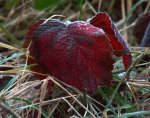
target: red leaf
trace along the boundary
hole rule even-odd
[[[29,49],[30,53],[29,51],[30,56],[32,56],[33,58],[29,57],[28,60],[28,62],[26,63],[31,64],[36,64],[36,62],[34,58],[34,55],[33,47],[34,47],[32,42],[33,36],[34,33],[39,26],[41,24],[46,20],[43,19],[41,19],[37,21],[30,26],[28,31],[27,34],[26,38],[23,44],[23,48],[28,48],[29,44],[30,45]],[[38,65],[36,65],[30,68],[30,69],[35,72],[39,73],[43,73],[44,74],[45,73],[46,74],[44,70]],[[38,75],[40,74],[35,74],[36,78],[41,79],[45,78],[47,76]]]
[[[36,25],[33,25],[33,31],[30,30],[28,35],[32,38],[32,48],[30,48],[31,53],[35,58],[35,60],[44,71],[45,72],[63,81],[64,82],[77,88],[80,90],[86,90],[90,93],[94,93],[98,86],[110,86],[112,81],[112,72],[114,60],[112,59],[113,53],[118,56],[123,56],[124,64],[126,68],[129,66],[131,58],[130,56],[130,52],[126,44],[114,25],[106,14],[107,13],[100,13],[96,16],[92,18],[91,24],[82,21],[68,22],[61,22],[60,20],[56,19],[47,20],[43,21]],[[114,50],[122,51],[122,53],[116,53]]]
[[[68,84],[73,86],[81,90],[85,89],[89,92],[95,92],[95,91],[99,85],[108,86],[106,85],[111,85],[112,78],[112,74],[111,72],[113,68],[112,49],[109,43],[110,43],[108,39],[108,38],[103,31],[85,22],[74,22],[67,25],[57,20],[50,20],[45,23],[39,26],[37,30],[35,31],[33,39],[34,49],[35,56],[38,63],[51,75],[63,81]]]
[[[33,43],[34,45],[32,38],[33,40],[33,35],[38,27],[46,20],[43,19],[41,19],[37,21],[30,26],[28,31],[27,34],[27,35],[22,47],[24,48],[28,48],[29,45],[29,52],[30,56],[28,58],[27,62],[29,65],[32,64],[37,64],[36,60],[35,59],[35,52],[34,54],[35,49]],[[32,67],[29,68],[34,72],[39,73],[39,74],[35,74],[33,75],[37,78],[35,79],[45,79],[46,77],[47,76],[41,75],[40,76],[40,72],[42,74],[47,74],[43,68],[44,67],[39,66],[41,65],[36,65]],[[46,92],[51,93],[52,83],[53,82],[49,81],[48,86],[48,91]]]
[[[122,56],[123,58],[124,65],[126,69],[130,66],[132,60],[131,58],[131,54],[129,49],[121,34],[119,33],[117,28],[114,23],[113,23],[111,19],[107,14],[108,13],[102,12],[100,13],[99,13],[90,20],[90,22],[93,26],[103,29],[106,34],[109,38],[111,42],[112,48],[113,46],[114,54],[117,56]]]

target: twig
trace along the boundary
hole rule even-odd
[[[79,94],[77,95],[81,95],[83,98],[83,92],[82,92],[75,88],[57,79],[58,82],[64,85],[69,88],[70,88]],[[86,97],[87,97],[99,105],[103,107],[106,107],[104,105],[91,97],[87,94]]]
[[[122,14],[121,12],[122,16],[122,19],[125,19],[126,18],[125,11],[125,0],[121,0],[121,10]]]
[[[148,10],[150,6],[150,1],[149,1],[144,11],[145,14]]]
[[[135,22],[134,22],[130,25],[126,26],[122,29],[119,30],[119,32],[123,32],[123,31],[128,29],[134,26],[135,24]]]
[[[98,0],[98,11],[99,13],[101,8],[102,2],[102,0]]]
[[[58,100],[56,104],[55,102],[55,105],[49,114],[49,117],[47,118],[51,118],[50,117],[57,107],[60,102],[60,99],[59,102]]]
[[[11,41],[19,45],[20,45],[19,39],[18,41],[5,27],[1,24],[0,25],[0,29],[5,33],[7,38]]]
[[[51,77],[49,75],[48,78],[58,86],[64,90],[65,92],[71,96],[72,96],[73,99],[83,108],[94,118],[96,118],[94,114],[92,113],[80,102],[69,92],[62,86],[56,81]]]
[[[125,68],[123,68],[121,69],[115,70],[111,73],[118,73],[126,71],[125,70]],[[150,65],[150,62],[146,62],[146,63],[139,64],[134,67],[139,67],[143,66]]]
[[[7,111],[8,112],[16,118],[22,118],[16,113],[3,103],[0,103],[0,107]]]
[[[87,4],[91,10],[96,16],[97,12],[94,8],[90,3],[88,0],[84,0],[88,3]]]
[[[78,111],[69,103],[66,99],[62,97],[63,100],[75,111],[80,118],[82,118],[82,117]]]
[[[145,53],[141,53],[143,54],[139,55],[139,57],[137,57],[137,58],[131,65],[128,69],[124,77],[117,86],[112,95],[110,100],[108,104],[106,105],[105,110],[111,105],[112,101],[114,98],[120,86],[124,81],[128,81],[129,80],[128,75],[129,77],[130,72],[135,66],[145,55]],[[146,51],[145,50],[145,52],[146,52]]]
[[[69,88],[70,88],[79,94],[77,95],[81,95],[83,98],[83,92],[82,92],[75,88],[57,79],[58,82],[64,85]],[[105,106],[96,100],[91,97],[87,94],[86,97],[87,97],[96,103],[103,107],[105,107]]]
[[[41,103],[43,102],[46,95],[46,91],[48,83],[48,81],[49,80],[45,79],[41,87],[40,98],[40,102],[39,109],[40,113],[39,111],[38,114],[37,118],[41,118],[41,114],[42,108],[43,105]]]

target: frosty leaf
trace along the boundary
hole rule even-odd
[[[99,13],[90,20],[90,24],[91,24],[96,27],[103,29],[111,42],[112,48],[113,46],[114,54],[117,56],[122,56],[123,58],[124,65],[126,69],[130,66],[132,60],[131,58],[131,54],[129,49],[121,34],[119,33],[117,28],[114,23],[113,23],[111,19],[107,14],[108,13],[102,12],[100,13]]]

